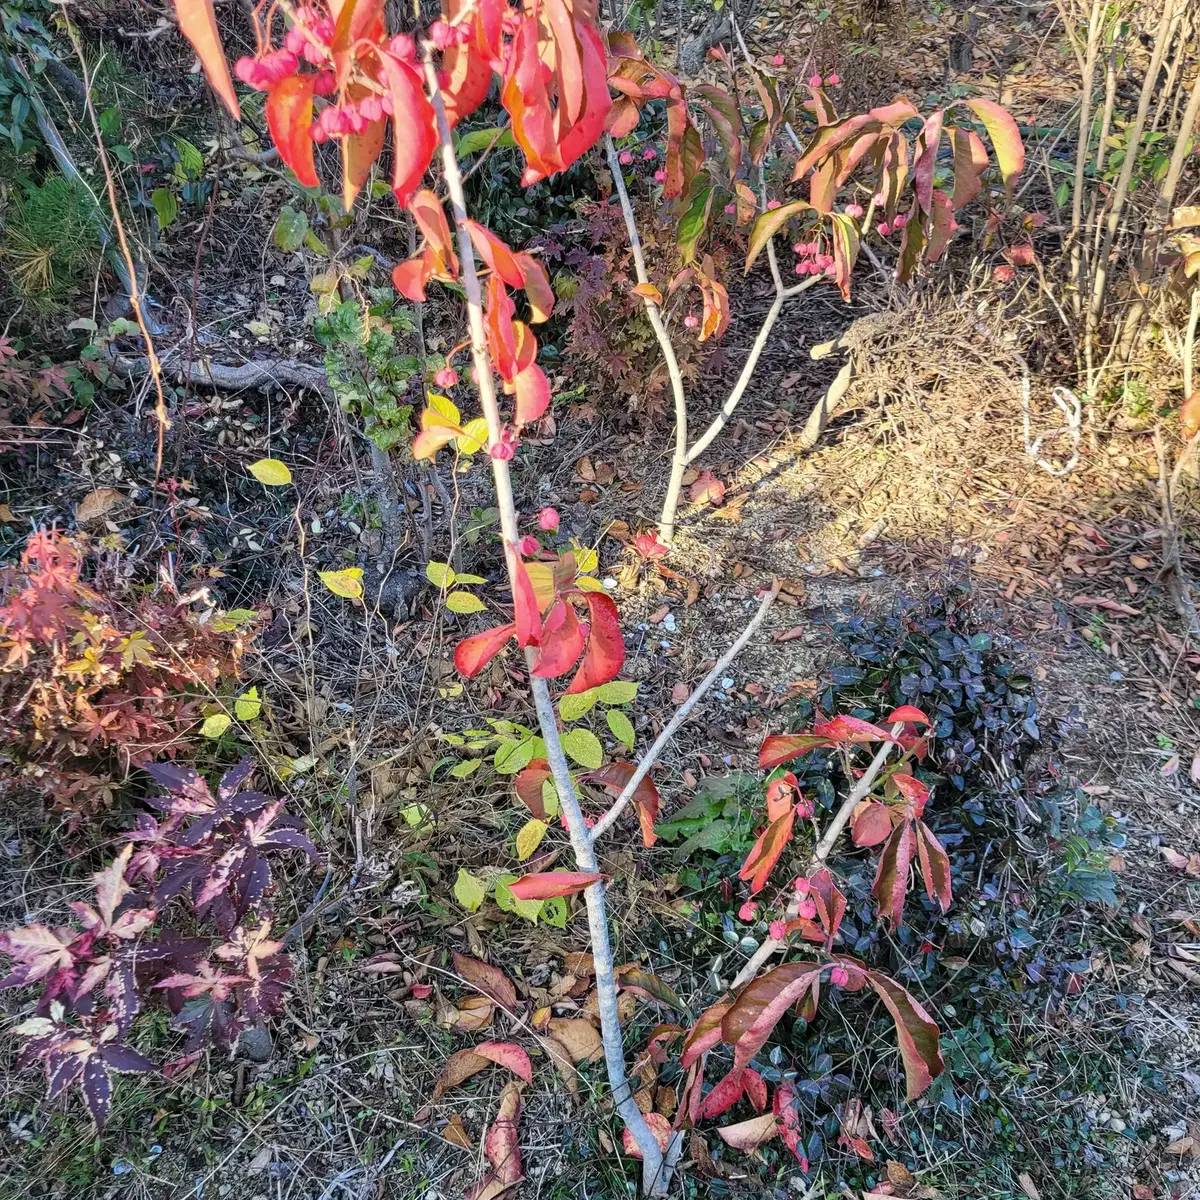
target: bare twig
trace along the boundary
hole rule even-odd
[[[781,581],[775,580],[754,616],[739,636],[682,705],[677,710],[651,747],[641,758],[634,773],[614,802],[590,831],[593,844],[616,821],[633,797],[639,785],[653,767],[668,743],[715,681],[721,677],[745,646],[762,623],[780,591]]]

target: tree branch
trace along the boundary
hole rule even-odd
[[[780,591],[781,581],[775,580],[753,618],[735,641],[681,706],[677,710],[648,751],[642,756],[633,775],[608,810],[596,823],[591,832],[591,840],[593,844],[617,819],[629,803],[641,782],[653,767],[669,741],[686,720],[699,701],[736,658],[762,623]]]

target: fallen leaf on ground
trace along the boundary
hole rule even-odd
[[[468,1151],[473,1150],[473,1144],[459,1114],[454,1114],[450,1119],[442,1132],[443,1139]]]
[[[1018,1183],[1025,1194],[1030,1200],[1041,1200],[1040,1193],[1029,1174],[1024,1172],[1020,1172],[1017,1177]]]
[[[711,471],[705,470],[699,474],[689,489],[688,495],[691,502],[695,504],[709,503],[715,505],[721,504],[724,499],[726,487]]]
[[[115,488],[105,487],[92,490],[80,502],[76,511],[76,522],[81,525],[91,524],[101,520],[125,502],[127,497]]]
[[[691,690],[684,682],[678,682],[672,687],[671,698],[672,702],[678,707],[687,701],[691,694]]]
[[[1193,853],[1186,856],[1173,848],[1167,847],[1161,847],[1162,856],[1168,865],[1176,870],[1184,871],[1188,875],[1194,877],[1200,877],[1200,853]]]
[[[671,1133],[670,1124],[666,1118],[659,1113],[651,1112],[644,1117],[653,1135],[661,1150],[665,1152],[668,1145]],[[632,1132],[626,1126],[622,1138],[625,1150],[631,1157],[641,1160],[643,1156],[634,1139]]]
[[[597,1061],[603,1056],[603,1046],[600,1034],[590,1022],[582,1019],[562,1018],[553,1018],[548,1023],[548,1031],[568,1052],[573,1062]]]
[[[508,977],[499,969],[481,961],[455,952],[453,956],[454,969],[464,982],[471,986],[503,1007],[513,1010],[518,1002],[514,985]]]
[[[736,1124],[719,1128],[715,1130],[720,1138],[733,1148],[745,1151],[753,1150],[776,1136],[778,1129],[776,1117],[772,1111]]]

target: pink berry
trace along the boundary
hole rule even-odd
[[[303,48],[303,58],[311,65],[319,65],[323,63],[328,56],[328,49],[318,45],[313,42],[306,39]]]
[[[699,325],[699,319],[694,313],[689,313],[684,319],[684,324],[686,328],[693,329]]]
[[[809,878],[804,876],[799,876],[793,882],[793,888],[798,896],[802,897],[808,895],[811,890],[811,882]]]
[[[785,61],[785,57],[781,54],[777,54],[772,57],[772,64],[778,67],[784,65]]]
[[[777,199],[774,199],[767,202],[766,208],[769,210],[774,210],[782,207],[782,202]]]
[[[444,50],[450,47],[455,41],[455,34],[446,22],[439,19],[433,22],[429,28],[430,37],[436,47],[440,50]]]
[[[539,511],[538,518],[538,524],[540,529],[547,532],[551,532],[558,529],[560,522],[560,515],[557,510],[552,507],[544,507]]]
[[[849,982],[849,975],[848,970],[844,967],[839,965],[832,968],[830,974],[830,982],[836,986],[845,987]]]
[[[882,236],[889,236],[892,231],[891,226],[886,221],[880,223],[878,226],[878,233]]]
[[[473,30],[470,23],[465,21],[458,24],[454,27],[454,33],[456,42],[460,45],[465,45],[471,41],[473,34]]]
[[[831,86],[838,86],[840,83],[840,76],[836,73],[835,73],[828,76],[826,80],[827,84]]]
[[[645,162],[654,161],[657,157],[657,150],[653,147],[647,147],[643,152],[642,157]]]
[[[317,74],[314,80],[314,94],[318,96],[330,96],[336,89],[336,77],[332,71],[324,70]],[[378,98],[369,96],[361,102],[362,111],[367,112],[367,105],[373,101],[378,105]],[[382,113],[382,106],[380,105],[380,113]]]
[[[725,206],[724,211],[726,215],[732,216],[736,215],[737,209],[736,204],[730,203]]]
[[[907,225],[908,217],[902,214],[898,214],[893,220],[893,229],[902,229]]]
[[[802,276],[807,274],[809,270],[809,265],[807,261],[798,261],[794,267],[794,272],[798,275]]]
[[[802,819],[806,819],[812,816],[815,811],[815,807],[813,802],[809,797],[802,796],[795,805],[795,812],[797,816]]]
[[[666,178],[666,172],[660,169],[654,172],[654,182],[661,184],[665,182]]]
[[[400,33],[391,38],[388,47],[389,52],[395,57],[403,60],[410,61],[414,60],[416,56],[416,48],[413,40],[408,34]]]
[[[537,538],[532,535],[525,535],[519,540],[518,547],[520,554],[524,557],[531,557],[537,554],[540,550],[540,544]]]
[[[769,934],[772,939],[776,941],[782,941],[787,935],[787,929],[786,922],[782,920],[775,920],[770,923],[769,928]]]
[[[458,372],[454,369],[450,367],[444,367],[436,372],[434,379],[437,386],[444,388],[452,388],[458,383],[459,377]]]
[[[822,85],[822,77],[818,74],[813,74],[808,81],[809,85],[814,88],[820,88]]]
[[[750,921],[754,919],[758,909],[758,902],[748,900],[740,907],[738,915],[740,920],[746,921]]]
[[[626,166],[631,164],[633,161],[633,155],[631,151],[625,150],[618,155],[620,164]]]
[[[499,440],[489,447],[489,456],[494,459],[505,461],[510,460],[514,457],[519,440],[515,432],[511,426],[505,426],[502,430]]]
[[[824,271],[825,275],[832,277],[836,275],[836,267],[834,263],[830,263],[825,266]]]
[[[815,918],[817,911],[815,902],[811,900],[802,900],[797,907],[797,915],[802,918],[807,920],[811,920]]]
[[[307,39],[299,27],[293,27],[285,34],[284,45],[290,51],[298,55],[302,52]]]

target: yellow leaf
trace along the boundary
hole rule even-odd
[[[283,486],[292,482],[291,472],[287,465],[278,459],[264,458],[252,463],[248,468],[251,474],[261,483],[267,486]]]
[[[631,290],[633,294],[642,298],[653,302],[658,305],[662,305],[663,301],[663,297],[661,292],[655,285],[648,283],[640,283]]]
[[[452,586],[456,579],[455,571],[446,563],[431,561],[426,565],[425,572],[430,582],[436,587],[443,588]]]
[[[463,427],[464,433],[456,439],[457,447],[461,453],[470,455],[477,453],[485,447],[488,441],[488,432],[486,419],[479,417],[471,420]]]
[[[473,594],[465,591],[456,591],[449,594],[445,600],[445,605],[451,612],[465,614],[483,611],[486,607],[483,601]]]
[[[553,569],[549,564],[538,562],[528,562],[526,567],[529,578],[532,584],[539,610],[543,611],[551,605],[555,598],[555,586]]]
[[[430,392],[428,396],[428,407],[445,418],[452,424],[457,426],[461,424],[461,412],[450,398],[442,394]]]
[[[235,700],[235,712],[238,720],[247,721],[256,719],[260,714],[262,706],[262,702],[258,695],[257,687],[251,687]]]
[[[319,577],[324,585],[335,595],[349,599],[361,599],[363,595],[362,579],[363,573],[362,568],[352,567],[338,570],[318,572]]]
[[[530,819],[518,832],[515,839],[516,854],[519,861],[525,861],[535,852],[548,830],[548,824],[538,819]]]
[[[607,590],[601,581],[591,576],[578,576],[575,582],[577,587],[584,591],[603,592]]]
[[[486,895],[485,889],[481,881],[465,869],[460,867],[453,891],[456,898],[468,911],[474,912],[480,907]]]
[[[202,736],[212,739],[218,739],[230,727],[232,720],[228,714],[222,713],[216,713],[207,717],[203,723],[200,731]]]
[[[579,574],[586,574],[595,570],[598,565],[598,552],[593,548],[588,547],[575,550],[576,569]]]

